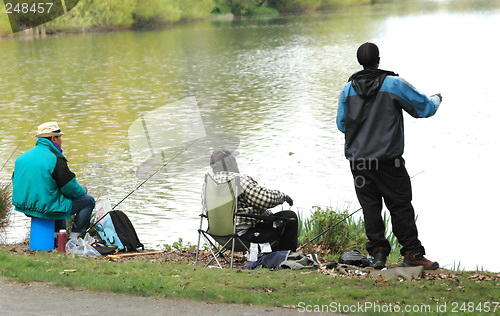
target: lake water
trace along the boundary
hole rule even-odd
[[[36,126],[45,121],[57,121],[66,134],[63,139],[63,149],[79,182],[87,186],[96,199],[109,198],[113,206],[140,184],[149,175],[179,153],[181,154],[117,207],[129,215],[142,241],[149,247],[172,243],[180,237],[186,242],[196,243],[200,210],[200,192],[204,174],[209,171],[208,160],[211,151],[219,145],[238,146],[240,171],[251,175],[262,185],[284,191],[295,200],[294,209],[308,217],[312,205],[359,208],[348,164],[343,155],[343,134],[337,130],[335,122],[338,96],[349,75],[360,69],[355,57],[357,47],[366,40],[377,43],[381,52],[381,68],[395,71],[426,94],[442,93],[444,100],[437,114],[428,120],[405,117],[406,141],[405,157],[409,174],[417,176],[412,180],[419,236],[430,258],[449,268],[455,264],[468,269],[482,268],[500,272],[498,245],[499,206],[494,203],[498,188],[500,151],[497,123],[500,112],[496,95],[499,45],[494,34],[500,29],[500,3],[496,1],[404,1],[404,4],[382,4],[307,15],[236,21],[207,21],[184,24],[157,31],[105,33],[48,37],[37,40],[12,39],[0,41],[0,160],[2,164],[22,141],[0,176],[5,180],[11,175],[15,158],[34,145]],[[7,235],[8,242],[22,241],[28,231],[28,219],[15,211]],[[144,162],[152,154],[163,159]],[[146,129],[152,143],[144,141]],[[138,178],[135,170],[142,168]]]

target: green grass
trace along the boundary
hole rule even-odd
[[[294,306],[300,309],[317,306],[354,305],[358,304],[375,303],[385,306],[396,304],[400,306],[428,305],[431,311],[436,309],[438,303],[450,302],[492,302],[499,299],[498,280],[489,274],[491,279],[477,282],[477,278],[469,278],[474,272],[465,272],[457,273],[457,277],[441,280],[426,280],[401,282],[396,280],[386,282],[379,279],[365,278],[346,278],[327,275],[314,270],[302,271],[281,270],[275,271],[263,270],[212,269],[172,263],[154,263],[143,260],[130,262],[113,262],[99,259],[79,257],[53,252],[22,254],[12,254],[4,250],[0,250],[0,275],[15,281],[26,282],[34,281],[46,282],[71,288],[83,288],[98,291],[111,292],[154,297],[180,298],[216,302],[249,304],[269,306]]]

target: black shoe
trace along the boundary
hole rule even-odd
[[[372,267],[376,269],[382,269],[386,267],[386,262],[387,256],[383,250],[381,249],[379,249],[377,253],[374,256]]]
[[[404,260],[402,266],[405,267],[423,266],[425,270],[435,270],[439,268],[439,263],[435,262],[429,260],[424,257],[422,252],[418,250],[409,250],[411,251],[406,251],[404,255]]]

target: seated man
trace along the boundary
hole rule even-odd
[[[56,220],[56,231],[66,228],[66,219],[71,219],[71,215],[75,215],[70,238],[76,238],[89,227],[91,215],[95,205],[94,197],[87,195],[87,188],[78,184],[74,173],[69,170],[66,159],[62,152],[62,132],[56,122],[48,122],[39,126],[38,130],[36,146],[24,153],[16,159],[14,172],[12,176],[13,185],[12,202],[16,210],[32,217]]]
[[[219,183],[224,183],[230,181],[236,176],[240,176],[240,193],[238,197],[238,212],[242,213],[262,215],[272,215],[284,218],[294,219],[287,222],[282,234],[279,238],[278,242],[272,245],[272,251],[283,250],[287,250],[296,251],[297,245],[298,224],[295,212],[291,211],[282,211],[274,214],[268,209],[282,204],[286,201],[291,207],[294,201],[286,194],[277,190],[270,190],[260,186],[254,179],[248,176],[240,174],[235,157],[239,153],[230,151],[223,149],[214,151],[210,160],[210,165],[213,171],[211,175],[214,180]],[[265,232],[284,224],[277,221],[273,223],[265,223],[258,219],[241,217],[237,217],[237,227],[243,239],[252,240],[252,234],[257,230],[265,240]],[[202,198],[203,207],[206,208],[204,194]]]

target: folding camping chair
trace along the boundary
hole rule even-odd
[[[204,266],[210,265],[215,260],[220,268],[222,267],[218,259],[221,258],[228,262],[232,269],[234,258],[234,251],[248,251],[249,243],[244,243],[236,233],[236,222],[237,200],[239,185],[239,177],[235,177],[230,181],[225,183],[219,184],[209,174],[205,174],[205,187],[204,192],[206,208],[202,212],[200,222],[199,234],[195,265],[197,266],[201,236],[208,245],[213,259]],[[230,263],[224,254],[227,250],[231,250],[231,258]],[[208,228],[205,230],[201,229],[205,218],[208,222]],[[215,242],[222,246],[217,248]]]
[[[214,261],[222,268],[219,258],[222,259],[233,267],[234,259],[234,252],[240,252],[249,251],[250,241],[237,234],[236,229],[236,221],[237,217],[248,217],[271,221],[282,218],[274,216],[262,215],[238,214],[238,197],[240,185],[240,180],[239,176],[234,177],[231,181],[219,184],[209,174],[205,174],[205,191],[203,192],[205,199],[206,209],[204,208],[201,214],[198,243],[197,248],[195,266],[198,262],[201,236],[205,240],[213,257],[205,266],[211,265]],[[225,254],[229,249],[231,252],[231,258],[229,261]],[[208,223],[208,228],[203,231],[204,218]],[[268,241],[274,241],[277,239]]]

